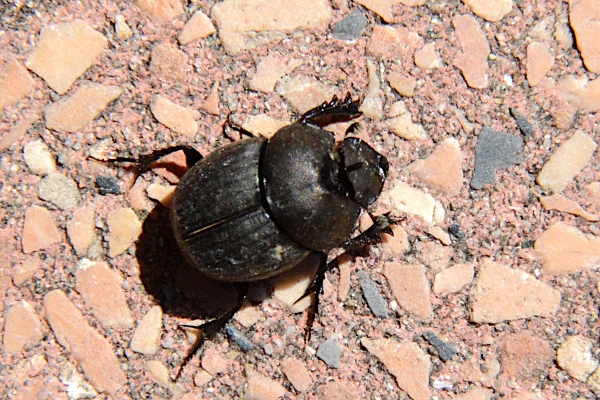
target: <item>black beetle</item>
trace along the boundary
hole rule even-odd
[[[332,133],[321,129],[327,124],[355,119],[361,114],[355,101],[348,95],[344,101],[333,100],[305,113],[294,123],[278,130],[270,139],[259,137],[244,139],[218,149],[205,158],[188,146],[177,146],[143,156],[138,160],[120,158],[116,160],[141,162],[140,171],[146,171],[158,158],[175,151],[184,150],[190,167],[182,177],[174,195],[171,208],[171,222],[176,241],[187,260],[202,273],[216,280],[236,283],[238,301],[234,308],[221,317],[195,328],[201,329],[202,333],[182,366],[193,356],[205,339],[223,327],[245,301],[249,283],[277,275],[293,267],[315,252],[322,258],[317,274],[305,295],[317,294],[308,318],[307,339],[318,308],[318,295],[321,291],[325,272],[337,265],[336,260],[327,263],[327,253],[334,248],[342,247],[348,252],[355,252],[379,240],[381,231],[391,233],[388,215],[376,217],[374,226],[357,237],[349,239],[357,228],[360,213],[377,199],[382,189],[389,168],[387,159],[357,137],[347,137],[337,145]]]

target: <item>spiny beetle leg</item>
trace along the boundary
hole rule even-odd
[[[138,164],[136,171],[136,180],[139,175],[152,169],[152,165],[157,161],[163,157],[178,151],[183,151],[186,157],[186,161],[189,167],[192,166],[203,158],[199,152],[192,147],[185,145],[180,145],[158,150],[148,154],[139,156],[139,158],[125,157],[120,157],[110,160],[112,162],[129,162]]]
[[[242,306],[246,301],[248,292],[249,284],[245,282],[243,283],[236,283],[235,286],[238,296],[236,303],[231,309],[219,317],[208,322],[198,325],[188,324],[180,325],[180,327],[184,327],[196,329],[201,332],[180,366],[175,379],[177,381],[184,368],[195,355],[196,353],[200,351],[205,340],[213,338],[216,333],[220,331]]]
[[[341,101],[335,95],[330,102],[326,102],[308,111],[301,116],[298,121],[298,123],[315,125],[321,127],[334,123],[340,122],[349,121],[358,117],[362,114],[359,108],[360,101],[352,101],[350,94],[348,93],[345,99]]]

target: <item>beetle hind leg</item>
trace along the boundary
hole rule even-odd
[[[360,101],[353,101],[349,93],[348,93],[345,99],[339,100],[335,95],[330,102],[326,102],[308,111],[302,115],[298,121],[298,123],[315,125],[321,127],[334,123],[340,122],[349,121],[358,117],[362,114],[359,108]]]
[[[175,380],[178,380],[184,368],[188,363],[201,349],[204,342],[208,339],[213,338],[216,333],[220,331],[242,306],[246,302],[249,284],[244,282],[236,284],[235,286],[238,296],[236,303],[231,309],[219,317],[208,322],[198,325],[189,324],[179,325],[182,327],[192,328],[200,331],[198,337],[192,346],[179,368]]]

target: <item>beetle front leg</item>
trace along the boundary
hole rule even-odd
[[[163,157],[178,151],[183,151],[185,155],[188,168],[192,166],[203,158],[203,157],[197,150],[190,146],[184,145],[180,145],[158,150],[148,154],[139,156],[139,158],[127,157],[120,157],[110,160],[112,162],[129,162],[138,164],[136,171],[136,177],[152,169],[152,165],[157,161]]]
[[[348,93],[345,99],[340,101],[335,95],[330,102],[326,102],[312,109],[303,114],[298,121],[299,123],[315,125],[321,127],[334,123],[349,121],[358,117],[362,114],[359,109],[360,101],[353,101],[349,93]]]

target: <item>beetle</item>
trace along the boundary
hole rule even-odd
[[[337,258],[327,263],[327,255],[330,250],[341,247],[353,254],[380,240],[381,232],[391,233],[390,225],[394,222],[386,215],[375,217],[375,225],[356,237],[350,238],[357,228],[360,215],[380,196],[389,168],[388,160],[360,138],[348,136],[354,125],[348,130],[344,140],[337,144],[332,133],[321,128],[331,123],[352,120],[360,116],[359,103],[348,96],[343,100],[333,99],[305,113],[295,122],[278,130],[271,138],[257,137],[243,139],[218,149],[205,158],[191,147],[177,146],[161,150],[136,159],[119,158],[115,161],[132,161],[140,163],[138,172],[145,172],[159,158],[174,151],[183,150],[190,168],[181,178],[172,200],[170,218],[176,242],[187,261],[205,275],[216,280],[235,283],[238,299],[234,307],[223,315],[202,325],[185,325],[202,331],[197,341],[180,367],[180,371],[207,338],[211,337],[226,324],[245,302],[249,283],[273,277],[298,265],[311,254],[317,254],[321,260],[316,275],[303,297],[315,294],[308,320],[305,339],[309,340],[311,327],[318,309],[318,296],[322,290],[325,272],[337,266]]]

